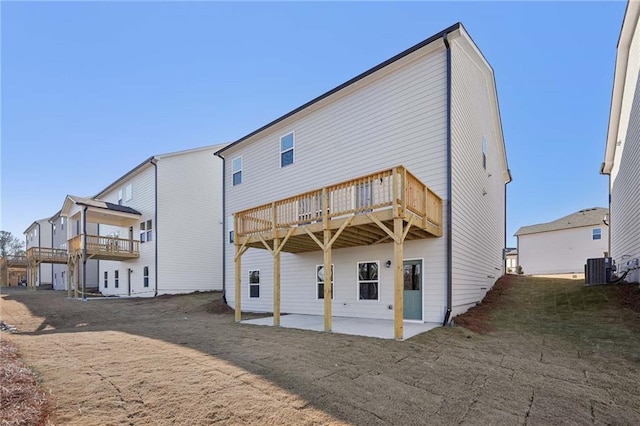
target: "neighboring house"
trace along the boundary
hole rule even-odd
[[[36,249],[40,247],[45,248],[52,248],[52,232],[50,224],[47,217],[33,222],[24,232],[26,245],[24,246],[28,257]],[[52,285],[52,272],[51,265],[39,263],[31,265],[27,273],[27,285],[33,287],[45,285]]]
[[[597,207],[582,210],[551,222],[521,227],[516,233],[517,240],[518,263],[523,269],[524,275],[544,276],[568,278],[584,278],[584,269],[587,259],[606,256],[608,251],[607,245],[609,229],[605,222],[608,211],[606,208]]]
[[[518,256],[518,252],[516,248],[505,248],[506,273],[513,274],[517,274]]]
[[[143,162],[90,199],[73,196],[67,196],[60,214],[67,222],[67,234],[71,271],[82,271],[85,260],[94,259],[98,261],[99,290],[102,294],[126,296],[149,296],[222,289],[222,161],[213,154],[224,145],[216,145],[173,153],[153,156]],[[96,227],[94,232],[85,229],[85,223]],[[78,288],[84,288],[84,282],[78,281]],[[74,276],[82,276],[79,272],[74,272]]]
[[[67,253],[68,235],[68,227],[66,218],[60,215],[60,210],[47,221],[51,224],[52,239],[51,248]],[[53,290],[67,290],[70,279],[67,262],[62,263],[55,263],[51,264],[52,268],[53,286]],[[86,266],[87,282],[86,281],[87,288],[93,290],[98,288],[99,279],[98,260],[94,259],[89,259]],[[88,224],[89,231],[97,232],[97,225]],[[79,278],[82,282],[82,277]]]
[[[225,296],[240,320],[240,310],[274,312],[274,324],[279,324],[280,312],[324,315],[325,330],[331,330],[331,316],[393,319],[395,338],[403,338],[403,320],[444,323],[478,303],[504,270],[506,184],[511,181],[506,156],[493,71],[461,24],[456,24],[386,61],[225,147],[217,153],[224,161],[225,226]]]
[[[610,223],[611,232],[610,247],[611,256],[616,263],[618,276],[627,271],[625,281],[640,283],[640,105],[640,2],[635,0],[628,2],[618,43],[609,124],[604,163],[601,168],[601,173],[609,175]]]

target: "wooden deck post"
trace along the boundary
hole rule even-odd
[[[70,274],[71,268],[71,257],[69,257],[67,263],[67,268],[66,279],[67,283],[66,283],[68,291],[68,298],[71,298],[71,272]]]
[[[275,238],[273,245],[274,250],[273,259],[273,304],[273,326],[280,326],[280,295],[281,291],[280,274],[280,259],[281,259],[279,247],[279,239]]]
[[[394,234],[396,237],[394,240],[394,336],[396,340],[403,340],[403,291],[404,287],[403,274],[403,220],[400,218],[394,218]]]
[[[234,307],[235,311],[235,321],[240,323],[241,319],[241,259],[242,255],[239,243],[237,243],[238,239],[237,234],[235,240],[236,241],[235,246],[236,250],[235,251],[236,256],[235,257],[235,303]]]
[[[324,241],[323,240],[324,268],[324,331],[329,333],[332,329],[332,300],[331,296],[332,292],[332,286],[331,282],[332,278],[331,272],[332,256],[331,239],[332,233],[329,227],[329,203],[327,189],[323,187],[322,194],[322,213]]]

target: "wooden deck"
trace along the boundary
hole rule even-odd
[[[332,249],[369,245],[388,242],[393,244],[394,286],[394,335],[396,339],[403,339],[403,262],[404,240],[442,237],[442,199],[403,166],[396,167],[238,212],[234,214],[235,250],[235,320],[241,321],[242,299],[241,279],[242,271],[241,258],[250,247],[266,249],[273,256],[273,325],[280,325],[280,252],[298,253],[322,250],[325,270],[331,270]],[[324,330],[332,331],[332,283],[328,280],[324,286]]]
[[[389,242],[394,240],[387,230],[393,229],[393,220],[400,217],[405,224],[411,223],[405,238],[409,240],[442,236],[442,199],[404,167],[400,166],[274,202],[238,212],[234,215],[236,244],[263,249],[266,242],[276,239],[285,241],[281,251],[296,253],[320,250],[324,230],[341,230],[333,244],[333,249]]]
[[[64,264],[68,263],[68,253],[66,249],[51,248],[43,247],[32,247],[27,250],[26,255],[27,261],[30,263],[37,263]]]
[[[139,258],[139,246],[140,242],[136,240],[123,239],[114,237],[91,235],[86,235],[86,246],[87,258],[102,260],[123,260]],[[83,250],[82,242],[84,235],[78,235],[69,240],[68,245],[70,255],[75,256],[81,255]]]
[[[15,256],[11,255],[9,256],[3,256],[0,260],[0,285],[5,286],[12,285],[10,284],[16,285],[22,276],[26,274],[28,263],[26,256]],[[13,276],[18,276],[18,280],[12,280]]]

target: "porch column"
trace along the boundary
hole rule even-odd
[[[396,217],[394,220],[394,282],[394,336],[396,340],[403,340],[403,291],[404,287],[403,272],[403,219]]]

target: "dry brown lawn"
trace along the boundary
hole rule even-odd
[[[219,292],[147,299],[68,300],[63,292],[18,290],[3,294],[0,300],[0,319],[17,327],[17,333],[0,335],[18,346],[25,362],[37,372],[50,399],[52,424],[99,425],[322,424],[640,424],[640,334],[638,314],[622,304],[614,288],[585,288],[577,282],[515,278],[493,310],[481,314],[491,327],[482,335],[458,326],[438,329],[403,342],[316,332],[235,324],[232,313],[222,305]]]

